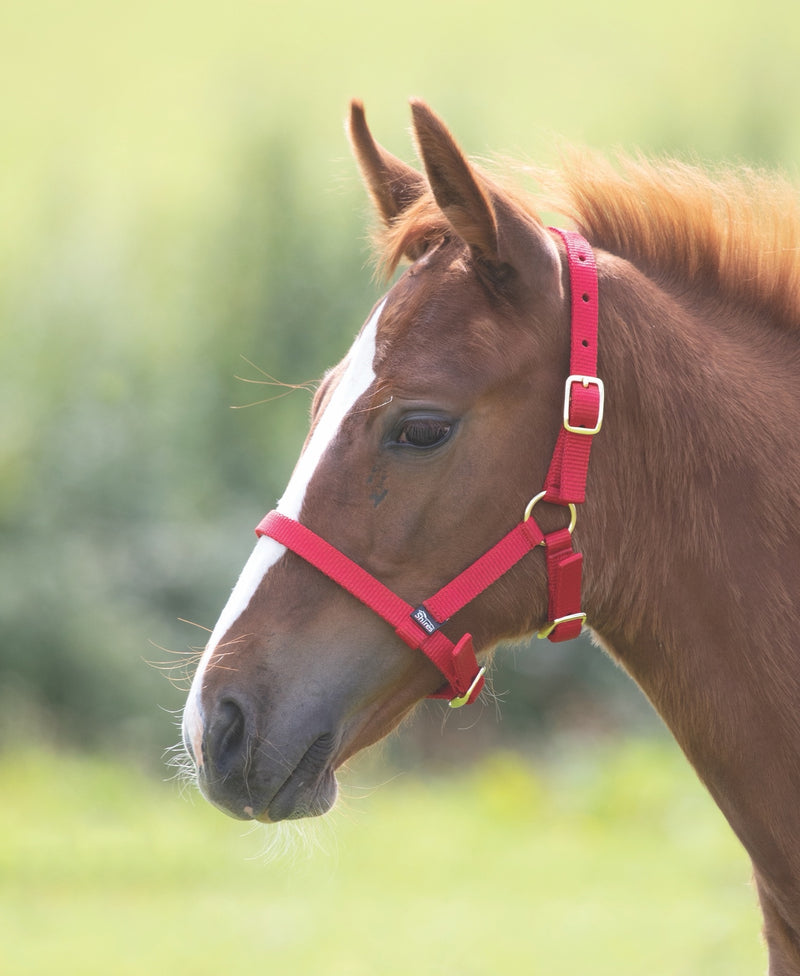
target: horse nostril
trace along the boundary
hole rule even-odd
[[[246,751],[249,736],[247,719],[241,704],[230,698],[219,703],[207,732],[206,741],[206,751],[209,764],[217,773],[224,776],[236,769],[241,769]]]

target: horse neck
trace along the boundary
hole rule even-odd
[[[651,699],[764,873],[774,871],[790,847],[793,877],[800,878],[800,818],[800,669],[794,649],[797,616],[794,605],[800,573],[800,413],[797,402],[798,342],[751,315],[671,294],[619,260],[601,259],[600,371],[608,390],[606,420],[594,449],[587,497],[577,538],[586,555],[586,606],[595,631]],[[775,803],[770,814],[762,807],[768,796]],[[796,908],[800,926],[800,881]]]
[[[800,409],[797,402],[800,341],[743,312],[675,297],[618,259],[601,260],[600,372],[608,390],[606,419],[593,451],[585,513],[579,524],[592,538],[585,546],[603,569],[591,578],[595,617],[606,628],[632,634],[651,624],[664,637],[681,626],[670,608],[682,575],[693,566],[704,573],[708,587],[716,580],[732,595],[724,600],[731,628],[763,618],[764,589],[752,578],[786,579],[800,570],[775,557],[795,550],[800,536]]]

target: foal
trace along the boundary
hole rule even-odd
[[[795,196],[781,183],[752,176],[711,179],[690,168],[625,162],[619,172],[595,160],[569,166],[553,188],[585,241],[543,227],[532,200],[500,188],[464,158],[444,124],[421,102],[411,104],[423,173],[411,168],[373,142],[360,104],[353,103],[349,131],[364,180],[385,227],[381,248],[388,270],[407,259],[411,266],[370,314],[346,358],[327,374],[315,397],[310,434],[278,509],[259,528],[260,538],[205,650],[184,714],[184,737],[206,796],[233,816],[270,821],[324,813],[336,799],[335,770],[347,757],[386,734],[423,696],[444,692],[458,705],[478,694],[487,657],[497,642],[546,628],[554,638],[573,635],[584,621],[652,701],[751,856],[762,907],[772,976],[800,975],[800,670],[795,640],[800,559],[800,222]],[[577,488],[552,490],[552,457],[565,437],[581,456]],[[596,294],[596,331],[576,324],[576,307]],[[476,587],[473,565],[488,550],[493,571]],[[575,254],[597,266],[584,290]],[[586,349],[597,370],[570,366]],[[583,399],[591,420],[574,419]]]

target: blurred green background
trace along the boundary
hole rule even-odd
[[[46,973],[72,952],[80,972],[216,971],[224,950],[245,965],[306,965],[306,972],[575,972],[608,958],[608,973],[751,972],[762,957],[746,861],[632,684],[588,645],[521,647],[502,656],[493,683],[504,701],[449,720],[433,705],[362,768],[368,784],[387,783],[323,833],[337,854],[313,852],[300,870],[245,860],[236,842],[242,829],[164,785],[163,753],[175,740],[186,661],[212,625],[252,545],[252,527],[284,487],[305,430],[309,398],[302,390],[270,403],[264,373],[296,385],[312,381],[343,354],[376,296],[365,235],[370,218],[341,127],[350,96],[363,98],[375,134],[390,150],[410,160],[407,97],[422,95],[446,118],[467,152],[555,160],[558,137],[599,148],[624,148],[795,170],[800,148],[800,10],[782,2],[643,5],[624,0],[559,5],[511,0],[383,4],[182,0],[119,2],[8,0],[0,7],[0,617],[0,784],[7,818],[0,881],[8,931],[0,941],[16,973]],[[392,935],[420,892],[436,903],[441,935],[425,914],[399,947]],[[386,897],[385,940],[358,913],[377,913]],[[417,868],[397,885],[397,847]],[[721,859],[704,876],[701,851]],[[648,776],[661,785],[649,807]],[[174,666],[174,685],[155,664]],[[211,934],[216,921],[236,938]]]

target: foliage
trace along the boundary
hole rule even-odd
[[[301,390],[267,405],[229,409],[286,391],[236,380],[234,376],[304,385],[340,357],[378,293],[365,266],[363,202],[339,125],[349,96],[364,96],[378,134],[395,151],[408,157],[406,96],[421,93],[445,114],[470,152],[511,149],[550,159],[545,133],[559,132],[572,139],[788,165],[798,154],[797,13],[772,0],[730,15],[718,0],[703,6],[681,0],[662,10],[629,3],[554,5],[407,1],[398,17],[351,2],[279,4],[238,0],[221,10],[212,1],[110,5],[32,0],[0,11],[0,80],[5,178],[0,186],[0,534],[0,734],[5,744],[35,734],[156,757],[175,734],[170,714],[183,699],[147,661],[182,660],[205,636],[181,618],[209,628],[250,548],[250,529],[282,489],[303,437],[309,396]],[[585,725],[591,697],[590,731],[642,719],[626,681],[585,647],[554,652],[541,646],[515,652],[495,687],[513,690],[504,709],[507,728],[518,733],[562,721]]]
[[[432,780],[404,777],[365,792],[357,785],[375,781],[376,771],[352,770],[342,803],[329,820],[308,824],[294,851],[269,861],[263,855],[266,832],[228,821],[204,803],[190,804],[173,789],[141,775],[136,769],[68,755],[26,752],[0,762],[0,946],[7,976],[138,974],[145,972],[191,972],[194,976],[247,970],[313,973],[331,976],[516,973],[676,976],[731,976],[763,970],[766,958],[758,936],[759,920],[746,857],[674,747],[644,742],[610,752],[560,752],[545,766],[530,767],[512,754],[502,754],[468,771]]]
[[[231,579],[210,581],[206,568],[215,548],[224,548],[227,532],[248,542],[244,529],[280,493],[305,420],[309,393],[233,413],[230,406],[280,397],[288,391],[265,383],[261,363],[279,378],[314,380],[338,356],[343,336],[351,337],[358,310],[372,300],[343,293],[337,283],[355,277],[359,248],[340,244],[344,232],[333,226],[321,237],[303,214],[303,202],[291,172],[292,150],[278,139],[244,156],[241,200],[198,231],[202,244],[177,238],[150,248],[158,230],[141,225],[131,240],[83,241],[72,220],[28,273],[37,285],[11,299],[6,316],[18,337],[16,368],[3,393],[15,404],[5,433],[4,502],[0,517],[6,543],[0,554],[0,608],[6,638],[0,664],[11,711],[18,716],[21,702],[45,703],[56,726],[83,740],[112,732],[120,744],[127,724],[145,701],[164,701],[164,681],[143,662],[165,659],[165,652],[147,641],[185,643],[188,630],[164,623],[182,617],[207,623]],[[271,193],[255,193],[263,181]],[[236,380],[242,374],[256,385]]]

